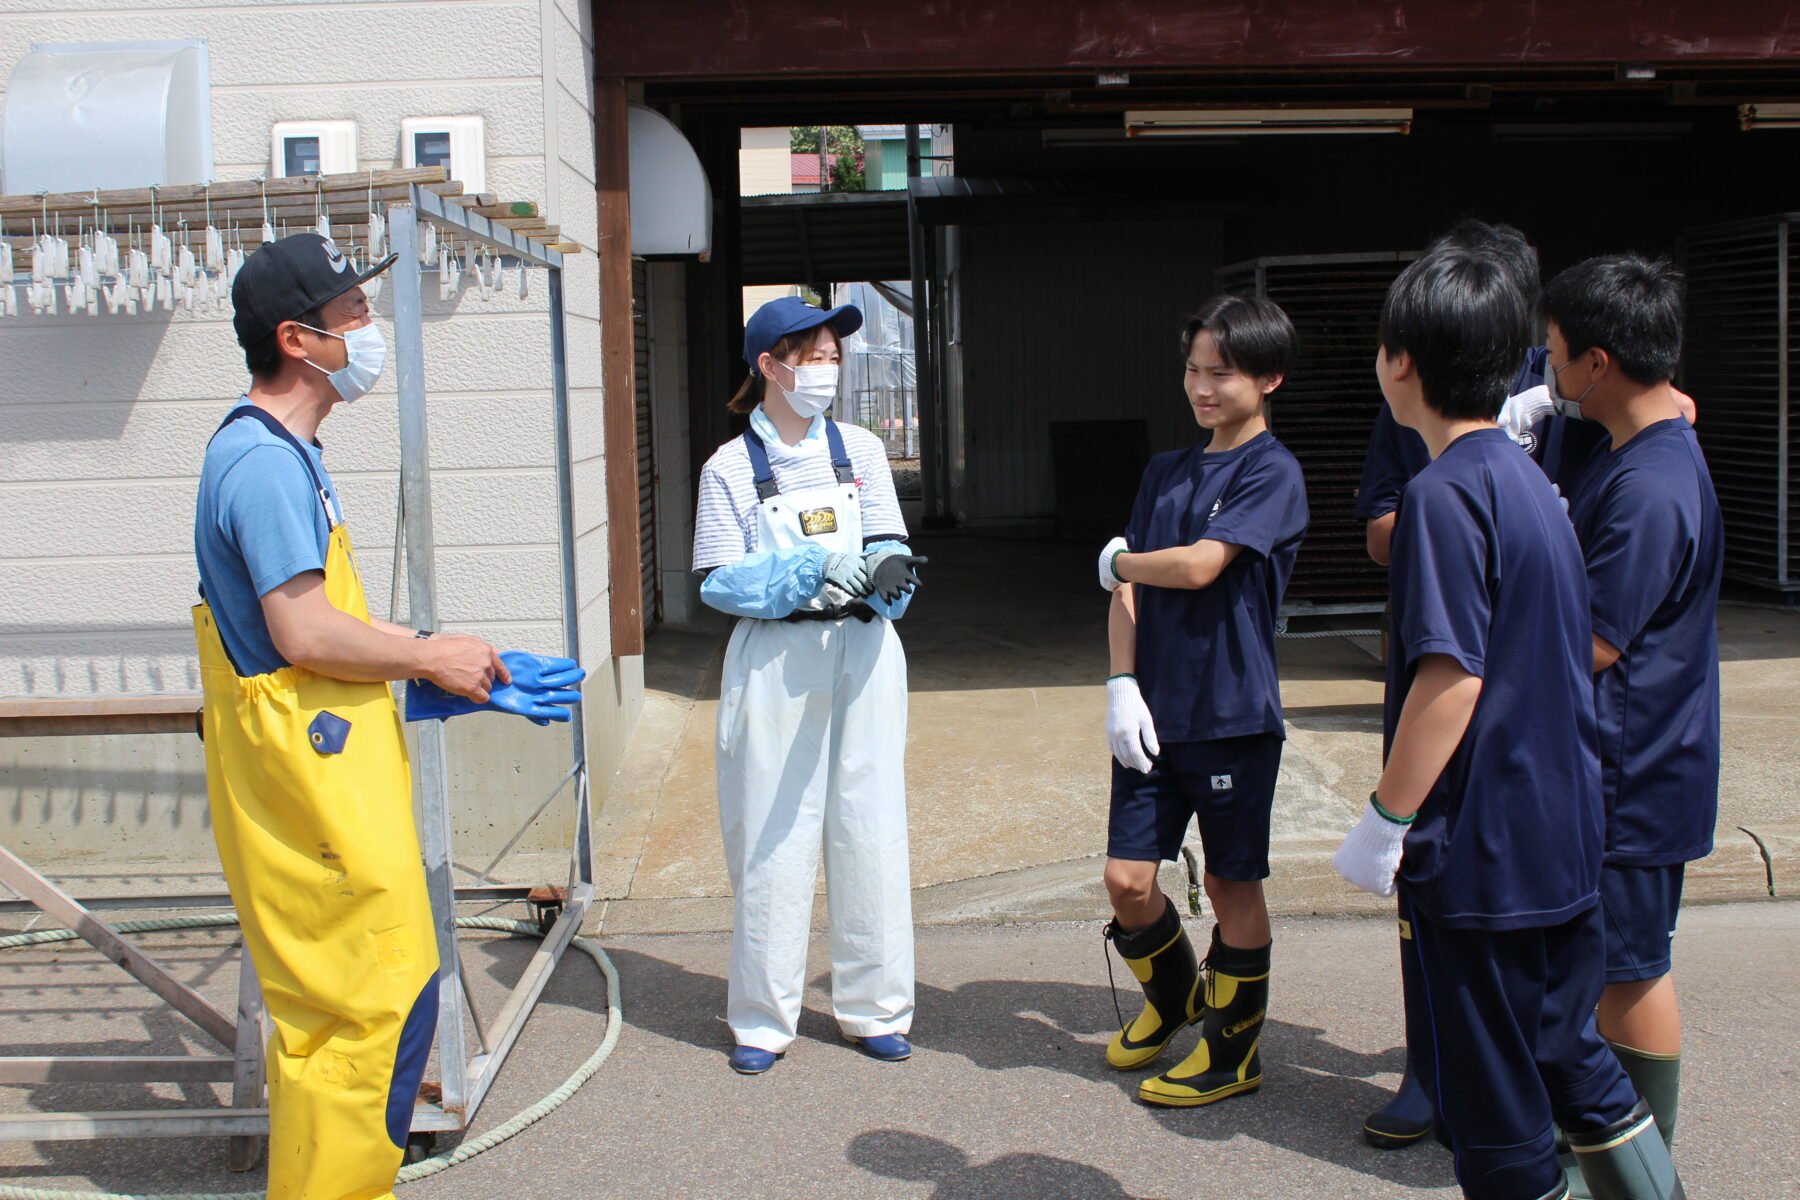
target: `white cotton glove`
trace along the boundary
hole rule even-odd
[[[1153,768],[1152,758],[1161,752],[1151,716],[1135,678],[1129,675],[1120,675],[1107,680],[1108,706],[1107,729],[1110,748],[1116,760],[1124,767],[1146,773]]]
[[[1384,897],[1393,895],[1396,889],[1396,876],[1402,860],[1404,838],[1411,824],[1395,821],[1376,810],[1373,795],[1359,822],[1347,835],[1334,856],[1334,865],[1341,877],[1359,889]]]
[[[1123,537],[1115,537],[1101,551],[1098,561],[1098,574],[1100,585],[1109,592],[1114,591],[1126,582],[1114,573],[1112,564],[1116,554],[1129,549],[1127,542]]]

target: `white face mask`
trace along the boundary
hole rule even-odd
[[[789,404],[798,415],[809,419],[822,413],[832,405],[838,394],[840,367],[836,364],[807,364],[790,367],[796,377],[793,389],[781,388]]]
[[[1585,420],[1581,407],[1581,403],[1594,385],[1592,381],[1580,396],[1572,399],[1564,397],[1561,393],[1558,384],[1558,376],[1561,370],[1567,369],[1576,360],[1572,359],[1560,367],[1552,367],[1546,362],[1545,386],[1559,413],[1577,420]]]
[[[308,364],[325,374],[342,399],[347,402],[355,401],[369,392],[381,376],[387,356],[387,345],[379,328],[372,323],[342,335],[308,326],[301,326],[324,336],[337,337],[346,343],[347,365],[336,371],[328,371],[307,359]]]

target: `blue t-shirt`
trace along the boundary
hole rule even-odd
[[[195,548],[202,593],[211,608],[228,655],[243,677],[267,673],[289,665],[272,644],[259,598],[302,572],[324,570],[331,532],[326,510],[299,447],[281,438],[254,417],[238,415],[249,404],[245,400],[212,439],[205,454],[196,507]],[[322,448],[315,441],[302,447],[336,511],[336,493],[322,462]]]
[[[1211,740],[1270,732],[1284,735],[1274,636],[1281,600],[1308,522],[1305,484],[1298,461],[1267,431],[1234,450],[1208,454],[1199,446],[1155,456],[1146,468],[1125,537],[1131,551],[1148,552],[1210,539],[1243,547],[1212,585],[1201,589],[1171,589],[1136,584],[1136,675],[1161,743]]]
[[[1384,754],[1390,746],[1421,655],[1446,654],[1484,683],[1469,726],[1406,834],[1399,878],[1414,904],[1445,926],[1494,930],[1558,925],[1595,904],[1604,833],[1593,702],[1587,589],[1579,545],[1556,495],[1529,456],[1498,428],[1464,434],[1407,486],[1398,514],[1390,570],[1393,646],[1388,658],[1384,716]]]
[[[1529,432],[1528,449],[1567,506],[1575,494],[1595,449],[1610,439],[1605,426],[1597,421],[1582,420],[1559,414],[1553,414],[1534,424]]]
[[[1432,460],[1419,433],[1396,422],[1387,403],[1381,403],[1371,434],[1353,514],[1358,520],[1371,521],[1396,510],[1403,487]],[[1517,395],[1544,383],[1548,348],[1536,347],[1529,350],[1511,386],[1510,395]],[[1549,437],[1544,426],[1566,420],[1554,415],[1533,428],[1530,448],[1554,483],[1563,484],[1557,469],[1542,456]],[[1578,475],[1593,441],[1585,441],[1577,448],[1571,461],[1573,474]],[[1559,451],[1563,440],[1558,435],[1554,445]],[[1562,494],[1567,495],[1570,488],[1562,486]]]
[[[1710,475],[1694,431],[1678,416],[1649,426],[1616,450],[1608,444],[1596,450],[1570,512],[1586,560],[1593,631],[1622,652],[1618,661],[1594,679],[1603,785],[1607,809],[1606,862],[1629,866],[1664,866],[1698,859],[1711,852],[1716,819],[1720,762],[1720,683],[1716,617],[1722,570],[1723,524]]]

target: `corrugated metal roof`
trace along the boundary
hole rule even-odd
[[[741,280],[745,286],[804,283],[809,284],[910,278],[906,196],[896,192],[840,192],[746,197],[740,203]]]

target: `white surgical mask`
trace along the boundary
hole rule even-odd
[[[1581,407],[1581,403],[1594,386],[1592,381],[1579,397],[1565,398],[1560,391],[1558,383],[1558,374],[1573,363],[1572,359],[1560,367],[1552,367],[1546,362],[1545,386],[1559,413],[1577,420],[1586,420]]]
[[[819,415],[831,406],[838,394],[840,367],[836,364],[806,364],[792,367],[795,377],[793,389],[781,389],[797,415],[807,418]]]
[[[342,335],[308,326],[302,326],[324,336],[337,337],[346,343],[347,365],[336,371],[328,371],[307,359],[308,364],[325,374],[342,399],[347,402],[355,401],[369,392],[378,380],[384,368],[387,355],[387,345],[379,328],[372,323]]]

